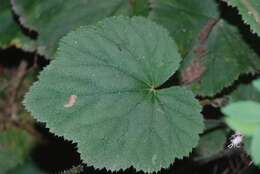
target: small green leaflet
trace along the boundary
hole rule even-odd
[[[223,0],[225,1],[230,5],[234,7],[238,8],[239,13],[241,14],[244,22],[249,25],[253,33],[257,33],[260,37],[260,1],[258,0]]]
[[[139,171],[151,172],[166,168],[177,158],[181,159],[189,154],[198,143],[199,135],[203,130],[204,126],[202,117],[200,113],[201,107],[190,90],[177,86],[165,89],[156,89],[162,84],[177,70],[181,59],[174,42],[164,28],[147,19],[140,17],[121,17],[108,18],[92,26],[85,26],[71,32],[61,39],[58,51],[55,60],[39,75],[39,81],[34,84],[26,96],[24,102],[27,109],[39,122],[46,122],[51,132],[77,143],[81,157],[84,162],[97,168],[105,168],[112,171],[116,171],[133,166]]]

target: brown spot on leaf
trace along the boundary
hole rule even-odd
[[[200,59],[194,59],[190,65],[183,71],[181,73],[181,80],[182,84],[188,85],[189,84],[190,84],[195,81],[198,80],[203,73],[205,69],[201,62],[200,63]]]
[[[185,85],[191,84],[192,82],[197,81],[201,77],[205,70],[205,66],[202,63],[203,58],[205,55],[206,50],[205,50],[207,39],[209,36],[214,27],[217,23],[219,20],[219,18],[212,18],[214,19],[210,19],[205,26],[204,26],[199,34],[198,39],[198,44],[193,50],[195,54],[196,57],[193,60],[190,65],[185,68],[181,73],[181,83]]]
[[[209,20],[207,24],[204,26],[199,34],[199,39],[200,45],[204,45],[209,35],[213,29],[215,25],[216,25],[219,20],[219,18],[214,18],[210,20]]]

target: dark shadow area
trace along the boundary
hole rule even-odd
[[[220,97],[225,96],[230,94],[240,86],[238,85],[245,84],[249,84],[254,80],[258,78],[259,78],[259,74],[257,73],[255,74],[244,74],[240,75],[240,77],[230,86],[223,89],[220,93],[217,94],[212,98],[216,97]]]
[[[84,170],[85,171],[80,174],[145,174],[142,172],[136,172],[136,170],[132,167],[126,170],[125,171],[121,170],[117,172],[114,172],[108,171],[105,169],[97,170],[93,168],[95,167],[87,167],[85,164]]]
[[[179,76],[177,72],[175,73],[167,80],[165,81],[167,82],[165,82],[158,87],[154,88],[158,90],[161,89],[168,88],[175,85],[176,87],[176,85],[180,85],[179,79],[178,75]]]
[[[67,141],[60,137],[58,137],[50,133],[49,130],[42,125],[41,125],[37,127],[37,130],[42,134],[43,138],[43,142],[36,146],[32,152],[32,158],[38,166],[46,171],[51,173],[55,173],[63,171],[67,169],[70,169],[70,167],[77,165],[81,163],[80,159],[80,155],[78,154],[76,149],[76,145],[69,141]]]
[[[210,105],[207,105],[203,107],[202,113],[204,117],[204,119],[219,119],[223,117],[223,115],[220,109],[221,108],[216,108]]]
[[[35,61],[40,70],[41,69],[47,65],[48,65],[50,61],[46,59],[42,56],[40,56],[33,52],[27,52],[22,50],[15,47],[10,47],[6,49],[0,49],[0,65],[1,65],[6,68],[14,68],[18,66],[22,62],[20,61],[25,61],[28,63],[28,67],[30,67],[34,65]]]

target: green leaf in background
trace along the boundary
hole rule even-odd
[[[230,127],[241,132],[242,133],[247,135],[251,135],[255,132],[256,128],[260,126],[260,115],[259,117],[260,109],[260,104],[252,101],[239,101],[241,102],[236,102],[229,105],[223,108],[222,110],[225,115],[228,115],[228,119],[227,117],[226,120]]]
[[[227,124],[233,129],[240,132],[246,136],[244,142],[246,151],[251,155],[255,164],[258,165],[260,164],[260,148],[259,150],[260,144],[260,115],[259,90],[259,80],[255,80],[252,84],[248,85],[243,85],[238,88],[231,96],[231,103],[222,109],[222,112],[227,116],[226,119]]]
[[[0,48],[5,48],[10,46],[13,45],[18,48],[22,48],[28,51],[33,51],[34,49],[34,41],[24,35],[23,34],[20,28],[17,23],[16,23],[12,14],[11,5],[9,0],[0,0],[0,25]]]
[[[250,136],[244,136],[243,141],[243,147],[247,154],[252,154],[251,151],[252,137]]]
[[[151,9],[150,18],[161,24],[167,28],[175,39],[184,59],[181,72],[181,80],[186,84],[192,83],[193,90],[196,94],[204,96],[212,96],[221,91],[225,87],[229,86],[238,78],[240,74],[254,71],[254,69],[260,66],[260,59],[248,45],[244,41],[237,27],[232,25],[221,18],[218,9],[218,5],[214,0],[204,1],[191,0],[187,1],[179,0],[163,0],[159,1],[153,0],[151,3]]]
[[[234,92],[233,91],[229,97],[229,102],[230,104],[235,103],[241,101],[252,101],[260,103],[260,92],[256,89],[255,85],[256,87],[258,83],[258,80],[257,80],[252,83],[254,84],[241,84]],[[243,132],[248,132],[246,133],[250,134],[255,131],[258,126],[258,124],[254,124],[252,127],[252,123],[246,125],[244,121],[234,120],[233,117],[230,121],[229,119],[230,118],[225,118],[228,120],[229,125],[233,125],[234,126],[230,126],[234,128],[240,127],[240,130],[242,126],[244,128]],[[249,147],[250,145],[247,146]],[[250,148],[246,148],[248,149]]]
[[[260,104],[252,101],[242,101],[240,102],[232,103],[232,104],[223,108],[223,112],[231,117],[234,117],[242,121],[258,123],[260,123],[260,118],[259,114],[260,110]]]
[[[24,162],[28,156],[33,144],[33,140],[31,136],[26,132],[22,130],[18,129],[8,129],[10,130],[2,131],[1,129],[0,136],[0,174],[4,174],[10,171],[9,170],[13,169]]]
[[[260,102],[260,93],[256,88],[254,84],[254,86],[251,84],[243,84],[239,85],[237,89],[233,92],[231,94],[229,97],[229,103],[233,103],[239,101],[243,101],[248,100],[258,102]]]
[[[244,122],[238,119],[234,118],[228,118],[230,117],[226,118],[226,122],[229,126],[230,127],[234,130],[238,130],[239,131],[245,135],[251,136],[259,126],[259,123],[249,122]]]
[[[221,126],[223,123],[221,120],[213,119],[206,119],[204,120],[205,124],[205,131],[212,130],[210,129],[215,129]]]
[[[162,168],[166,168],[177,158],[189,155],[193,147],[197,146],[199,135],[204,127],[200,112],[201,108],[190,90],[179,87],[173,87],[166,89],[156,89],[162,84],[177,70],[181,59],[174,42],[166,30],[147,19],[140,17],[129,18],[125,17],[112,17],[104,20],[93,26],[82,27],[70,33],[61,40],[56,59],[40,74],[39,81],[35,83],[26,96],[24,102],[27,108],[38,121],[46,122],[51,132],[78,143],[78,149],[84,162],[97,168],[106,168],[113,171],[133,166],[138,170],[142,170],[146,172],[158,171]]]
[[[198,147],[196,148],[196,152],[197,158],[196,156],[195,160],[211,160],[209,159],[214,158],[214,156],[219,154],[224,148],[226,140],[226,131],[222,129],[217,129],[213,131],[211,131],[201,136]]]
[[[234,7],[238,8],[238,12],[242,15],[243,20],[246,24],[250,25],[250,27],[253,33],[257,33],[260,37],[260,1],[258,0],[223,0],[225,1],[230,5]]]
[[[255,132],[253,136],[251,148],[252,156],[255,163],[255,164],[260,165],[260,125],[259,127]]]
[[[45,55],[48,58],[52,59],[53,55],[57,48],[59,39],[63,36],[68,32],[80,26],[95,23],[105,17],[114,15],[123,14],[128,14],[130,11],[128,1],[124,0],[79,0],[75,1],[69,0],[43,0],[33,0],[35,1],[27,0],[12,0],[13,8],[16,14],[20,15],[19,21],[25,26],[38,32],[37,49],[39,54]]]
[[[137,16],[141,15],[142,16],[146,16],[146,18],[149,14],[149,0],[129,0],[130,3],[132,7],[133,11],[133,13],[132,11],[133,15]]]
[[[46,172],[45,172],[38,167],[32,160],[27,160],[25,163],[17,167],[13,170],[12,170],[7,174],[46,174]]]
[[[255,80],[254,82],[253,80],[253,85],[260,94],[260,80]],[[259,98],[260,100],[260,97]]]

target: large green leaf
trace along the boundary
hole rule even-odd
[[[0,25],[0,46],[1,48],[5,48],[11,45],[14,45],[19,48],[23,48],[26,50],[30,51],[34,50],[34,48],[33,41],[25,36],[23,34],[19,27],[16,23],[13,17],[11,9],[11,5],[9,1],[10,0],[0,0]]]
[[[259,149],[260,145],[260,125],[259,127],[254,134],[252,141],[251,150],[252,153],[251,153],[255,164],[260,165],[260,147]]]
[[[258,0],[225,0],[228,4],[234,7],[237,7],[239,12],[242,16],[243,20],[246,24],[250,25],[251,29],[254,33],[257,33],[260,37],[260,1]]]
[[[200,112],[201,108],[190,90],[176,86],[166,89],[156,89],[162,84],[178,69],[180,58],[175,43],[169,36],[166,30],[145,18],[139,17],[130,18],[124,17],[113,17],[102,21],[95,25],[83,27],[69,34],[61,40],[56,59],[40,74],[39,81],[35,83],[26,96],[24,102],[27,108],[38,121],[45,122],[52,132],[78,143],[78,149],[84,162],[99,168],[105,167],[111,170],[125,169],[133,165],[138,170],[143,170],[147,172],[157,171],[161,168],[166,168],[177,158],[181,158],[188,155],[198,142],[198,134],[202,132],[204,126]]]
[[[171,35],[175,38],[178,46],[182,54],[185,58],[182,66],[181,75],[182,81],[187,84],[192,83],[193,90],[198,94],[204,96],[211,96],[219,92],[224,88],[232,84],[238,77],[242,73],[247,73],[260,66],[259,57],[249,47],[244,41],[237,27],[232,25],[221,18],[217,8],[218,4],[212,0],[206,1],[188,0],[190,1],[176,0],[155,0],[151,2],[152,10],[150,16],[152,19],[166,27],[170,31]]]
[[[62,36],[71,30],[83,25],[94,23],[100,20],[105,17],[120,14],[127,14],[129,11],[128,1],[124,0],[79,0],[75,1],[69,0],[33,0],[35,1],[29,0],[12,0],[13,8],[16,13],[20,16],[19,21],[25,26],[38,32],[39,34],[37,43],[38,47],[38,52],[43,55],[47,56],[47,58],[53,58],[53,55],[56,50],[58,41]]]
[[[8,129],[10,130],[2,131],[1,129],[0,136],[0,173],[3,174],[7,173],[9,170],[13,169],[24,162],[24,160],[28,157],[30,149],[31,149],[32,145],[32,137],[26,132],[22,130],[16,129]]]

